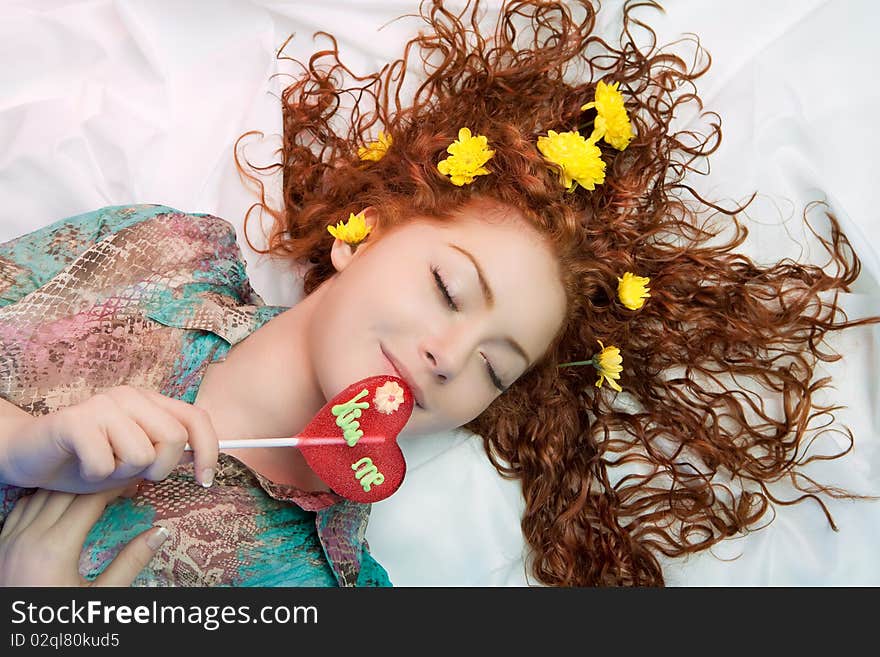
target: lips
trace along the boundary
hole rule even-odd
[[[416,402],[421,408],[425,409],[424,396],[422,390],[415,382],[413,378],[410,374],[390,353],[385,350],[384,346],[380,344],[380,348],[383,354],[395,370],[397,375],[406,382],[412,391]]]

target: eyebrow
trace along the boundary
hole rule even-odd
[[[484,302],[489,309],[493,308],[495,300],[494,294],[489,284],[479,263],[471,253],[462,247],[452,243],[448,243],[448,246],[465,255],[472,263],[477,273]],[[510,336],[504,336],[507,343],[529,364],[531,360],[526,352],[518,342]]]

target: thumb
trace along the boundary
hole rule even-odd
[[[93,580],[92,585],[100,587],[128,587],[152,559],[158,549],[170,535],[168,529],[162,526],[156,526],[140,534],[130,541],[99,576]]]

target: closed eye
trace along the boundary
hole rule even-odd
[[[459,305],[449,292],[444,280],[440,274],[439,270],[436,266],[432,266],[431,271],[436,282],[437,287],[443,296],[449,308],[455,312],[459,312]],[[492,383],[501,393],[507,390],[496,373],[491,363],[486,357],[481,354],[487,366],[487,372]]]
[[[444,280],[441,276],[437,267],[432,267],[431,270],[438,288],[442,293],[450,308],[455,312],[459,312],[459,308],[457,302],[450,294]]]
[[[487,366],[487,371],[492,382],[495,387],[501,392],[505,392],[507,389],[498,377],[488,359],[484,355],[483,357]]]

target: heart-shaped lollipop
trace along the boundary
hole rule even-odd
[[[411,416],[414,405],[412,393],[404,380],[392,375],[380,375],[366,378],[350,385],[326,403],[298,436],[300,440],[297,446],[314,472],[335,492],[341,496],[357,502],[370,503],[387,498],[399,488],[405,476],[406,466],[402,452],[397,443],[397,437]],[[333,440],[334,436],[343,440]]]

